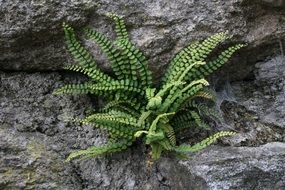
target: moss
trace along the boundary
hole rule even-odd
[[[4,182],[4,184],[0,184],[0,185],[4,185],[5,189],[6,188],[12,187],[15,188],[15,182],[21,181],[21,185],[26,184],[24,185],[29,185],[29,188],[33,187],[31,185],[35,184],[37,180],[36,177],[36,173],[34,169],[29,168],[22,170],[16,169],[12,167],[8,167],[10,168],[6,168],[6,171],[2,173],[2,179]]]
[[[40,143],[35,141],[31,141],[27,146],[27,149],[29,154],[32,158],[37,159],[41,158],[44,153],[45,151],[46,153],[45,147],[44,145]]]

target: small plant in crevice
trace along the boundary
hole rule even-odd
[[[83,159],[89,158],[109,153],[117,152],[126,149],[134,143],[138,138],[142,138],[144,143],[151,147],[151,157],[154,161],[159,158],[163,152],[173,152],[183,156],[187,153],[198,151],[213,143],[219,138],[235,134],[234,132],[226,131],[219,132],[193,145],[185,144],[178,144],[176,141],[176,133],[183,129],[190,129],[196,127],[207,129],[209,127],[205,121],[212,119],[219,119],[219,116],[215,110],[207,105],[203,99],[215,102],[215,96],[205,87],[209,85],[205,78],[226,63],[235,51],[245,46],[242,44],[233,45],[222,52],[215,58],[210,61],[209,55],[220,43],[228,38],[225,33],[218,33],[200,42],[195,42],[181,50],[171,61],[159,88],[154,87],[152,79],[152,74],[148,67],[147,59],[144,55],[130,40],[124,22],[121,17],[110,13],[109,17],[115,22],[115,29],[117,36],[116,40],[112,41],[102,34],[98,32],[88,28],[84,30],[84,34],[89,38],[95,41],[102,49],[108,58],[115,76],[111,77],[100,70],[92,56],[80,43],[76,37],[75,32],[69,25],[63,24],[67,46],[70,53],[71,53],[78,64],[66,67],[66,69],[82,73],[89,77],[90,81],[80,84],[69,84],[58,89],[53,93],[58,94],[89,94],[102,97],[107,103],[103,108],[83,119],[77,119],[77,121],[83,124],[93,125],[95,127],[107,131],[109,135],[108,143],[104,145],[91,147],[85,150],[80,150],[72,152],[66,160],[70,160],[79,157]]]

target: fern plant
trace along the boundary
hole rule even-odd
[[[149,70],[147,60],[143,53],[130,41],[123,18],[110,13],[109,17],[115,22],[115,29],[117,36],[116,40],[112,41],[102,34],[89,28],[84,30],[85,35],[96,42],[107,56],[110,62],[115,75],[111,77],[100,70],[92,56],[81,44],[77,38],[75,32],[72,27],[64,23],[63,27],[65,34],[66,42],[68,49],[78,64],[66,67],[66,69],[82,73],[89,77],[89,81],[82,84],[69,84],[58,89],[53,93],[58,94],[93,94],[104,98],[107,103],[103,108],[83,119],[76,120],[81,123],[91,125],[97,128],[107,131],[109,135],[108,143],[102,146],[98,146],[91,147],[85,150],[79,150],[71,153],[67,159],[70,160],[79,157],[83,159],[120,151],[126,149],[134,143],[138,138],[142,138],[145,143],[151,147],[151,156],[153,160],[159,159],[163,152],[175,152],[180,155],[185,153],[198,151],[213,143],[219,138],[235,134],[234,132],[226,131],[219,132],[209,137],[194,145],[183,144],[179,145],[176,141],[176,133],[181,130],[194,127],[207,128],[209,127],[205,121],[209,119],[220,119],[213,108],[207,106],[201,99],[207,99],[214,102],[215,98],[211,92],[204,87],[209,85],[205,78],[226,63],[229,59],[236,51],[244,46],[243,44],[234,45],[219,54],[215,59],[209,60],[209,56],[214,49],[222,42],[228,38],[225,33],[218,33],[200,42],[196,42],[181,50],[171,61],[165,75],[159,88],[155,88],[152,81],[152,74]]]

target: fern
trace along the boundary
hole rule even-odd
[[[105,74],[97,68],[97,64],[96,63],[90,54],[77,40],[75,36],[74,30],[69,26],[67,24],[63,23],[64,32],[65,32],[66,41],[68,48],[68,49],[75,59],[83,69],[89,72],[90,72],[91,78],[99,82],[104,83],[108,83],[112,81],[111,77]]]
[[[216,100],[213,92],[205,88],[209,84],[204,78],[225,64],[234,53],[245,45],[239,44],[230,47],[217,56],[214,60],[208,57],[218,45],[229,37],[224,33],[218,33],[200,42],[196,41],[187,47],[181,50],[171,61],[163,79],[160,88],[155,88],[152,79],[152,74],[148,67],[147,59],[144,55],[130,40],[127,32],[125,23],[121,17],[114,14],[107,15],[115,22],[115,31],[118,37],[113,41],[104,35],[92,29],[88,28],[84,30],[84,34],[98,45],[107,56],[115,75],[111,77],[100,70],[91,54],[81,44],[76,37],[74,29],[65,23],[63,25],[68,50],[78,64],[66,67],[65,69],[85,74],[90,80],[82,84],[69,84],[55,90],[54,94],[90,94],[103,97],[108,103],[103,107],[83,119],[74,119],[80,123],[90,125],[108,132],[110,138],[108,143],[99,147],[95,146],[84,150],[79,150],[71,153],[67,159],[69,161],[78,157],[85,159],[115,152],[121,151],[131,146],[136,139],[142,138],[146,144],[150,146],[151,150],[151,156],[153,160],[160,158],[162,153],[169,151],[174,151],[180,156],[188,152],[194,152],[203,149],[222,137],[234,135],[233,132],[222,131],[211,136],[192,146],[184,144],[178,145],[176,134],[179,130],[194,127],[199,127],[203,129],[208,129],[210,125],[206,124],[209,119],[217,121],[222,119],[220,115],[212,108],[208,106],[207,101],[213,104]]]
[[[235,135],[236,134],[235,132],[225,131],[221,131],[207,138],[196,144],[192,146],[191,145],[187,145],[183,144],[177,147],[175,147],[175,151],[180,152],[196,152],[203,149],[208,146],[214,143],[218,139],[222,137]]]
[[[101,47],[103,51],[107,56],[110,62],[111,62],[111,66],[115,74],[118,78],[119,80],[122,79],[127,79],[124,77],[129,76],[130,76],[130,73],[126,73],[127,70],[124,68],[126,67],[124,63],[125,57],[123,57],[121,52],[114,46],[111,40],[110,40],[102,34],[98,32],[88,28],[84,30],[84,31],[87,37],[95,41]]]

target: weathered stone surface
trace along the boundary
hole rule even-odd
[[[250,109],[255,110],[260,113],[262,120],[285,128],[285,115],[283,114],[285,111],[285,56],[278,56],[266,61],[257,63],[255,73],[256,83],[258,90],[247,100],[245,100],[243,104],[246,105]]]
[[[72,105],[70,102],[72,101],[72,97],[59,97],[51,94],[57,87],[62,86],[61,75],[53,73],[49,74],[37,73],[38,74],[17,73],[9,74],[1,73],[0,78],[2,91],[0,95],[1,105],[0,122],[5,125],[9,125],[19,131],[29,131],[27,132],[39,131],[49,135],[55,134],[59,130],[58,127],[66,127],[68,119],[73,117],[77,114],[82,114],[83,109],[87,109],[91,106],[87,98],[81,97],[79,102]],[[75,77],[72,81],[77,81]],[[82,106],[84,106],[82,111]]]
[[[89,0],[75,0],[71,1],[51,0],[2,0],[0,4],[0,50],[1,54],[0,59],[0,68],[8,70],[30,70],[34,69],[49,70],[53,70],[61,68],[67,60],[66,52],[64,46],[62,27],[61,26],[63,21],[72,23],[78,27],[84,25],[87,21],[88,14],[93,10],[96,5],[96,2]]]
[[[0,188],[3,189],[80,189],[81,185],[80,180],[71,166],[65,163],[62,155],[52,150],[53,142],[46,135],[38,133],[21,133],[10,126],[5,126],[1,124],[0,133]]]
[[[92,107],[89,98],[82,96],[55,96],[50,94],[54,89],[65,82],[76,81],[77,79],[68,75],[63,78],[57,73],[1,73],[1,86],[2,90],[0,98],[1,102],[0,122],[1,126],[0,135],[1,154],[0,165],[0,188],[5,189],[15,189],[19,188],[32,189],[130,189],[190,189],[232,189],[238,188],[247,189],[259,189],[263,186],[265,190],[271,188],[270,184],[273,180],[275,189],[282,189],[284,185],[284,143],[272,143],[259,147],[211,147],[204,151],[195,155],[188,161],[179,161],[171,157],[162,159],[151,167],[147,167],[147,151],[144,146],[136,145],[125,152],[85,161],[75,161],[69,164],[63,161],[72,149],[84,148],[96,144],[104,143],[104,138],[87,126],[81,127],[66,121],[68,118],[82,115],[85,108]],[[240,144],[236,145],[255,145],[253,144]],[[256,145],[268,142],[264,141]]]
[[[197,154],[193,155],[189,161],[178,161],[172,158],[162,159],[150,168],[146,168],[145,157],[141,157],[141,152],[137,150],[131,150],[127,152],[110,156],[106,159],[96,159],[87,161],[80,164],[79,170],[82,178],[86,183],[85,189],[117,189],[136,190],[145,189],[152,190],[161,189],[165,190],[174,189],[189,190],[187,189],[200,190],[216,190],[239,189],[250,190],[257,189],[268,190],[275,189],[280,190],[285,188],[285,160],[285,143],[270,143],[259,147],[223,147],[215,146]]]
[[[257,146],[268,142],[281,141],[281,142],[285,140],[285,122],[284,118],[285,104],[284,98],[285,90],[284,83],[285,77],[284,73],[285,69],[284,65],[285,61],[284,56],[277,56],[261,62],[259,62],[255,65],[255,69],[252,77],[245,81],[238,81],[231,83],[227,82],[219,92],[219,102],[220,107],[224,113],[224,115],[226,122],[223,127],[226,129],[235,129],[243,133],[241,133],[231,140],[231,144],[246,146]]]
[[[234,42],[245,42],[249,44],[242,54],[244,57],[236,57],[233,66],[224,71],[234,78],[245,78],[253,69],[253,65],[257,60],[261,60],[275,52],[279,46],[279,42],[284,43],[285,31],[284,11],[268,7],[254,1],[239,0],[202,2],[181,0],[177,1],[155,1],[145,0],[140,2],[129,0],[110,1],[106,0],[96,1],[74,1],[70,3],[63,1],[1,1],[1,30],[0,34],[2,42],[0,46],[2,53],[0,57],[0,68],[10,70],[32,69],[41,70],[54,70],[59,69],[67,62],[67,57],[63,42],[63,35],[60,28],[61,22],[66,21],[79,28],[86,23],[86,16],[92,11],[89,24],[104,33],[113,37],[113,30],[110,21],[104,15],[110,11],[124,16],[133,41],[146,52],[150,60],[152,68],[156,73],[156,78],[161,77],[161,71],[165,68],[171,57],[180,49],[195,40],[204,38],[217,32],[228,31]],[[102,63],[105,59],[98,55],[98,51],[93,52]]]
[[[284,8],[285,6],[285,1],[283,0],[262,0],[262,3],[263,1],[265,5],[271,5],[269,6]]]
[[[254,189],[259,190],[259,189],[266,190],[276,189],[280,190],[285,188],[285,162],[284,160],[285,156],[284,152],[285,148],[285,143],[270,143],[259,147],[226,147],[228,148],[215,147],[207,150],[201,153],[196,154],[191,161],[184,162],[180,161],[181,164],[187,167],[189,172],[196,177],[197,181],[203,181],[206,185],[196,189],[224,190],[233,189],[239,189],[250,190]]]
[[[0,189],[81,189],[81,183],[80,178],[70,164],[65,163],[65,157],[70,153],[71,149],[85,148],[93,144],[105,142],[94,130],[88,127],[75,126],[69,122],[71,118],[83,116],[85,110],[91,107],[91,103],[89,98],[85,96],[76,97],[60,96],[55,96],[51,94],[54,89],[62,85],[61,76],[56,73],[36,73],[34,74],[21,72],[17,73],[0,73],[0,85],[1,89],[0,98]],[[78,80],[73,76],[69,82]]]

